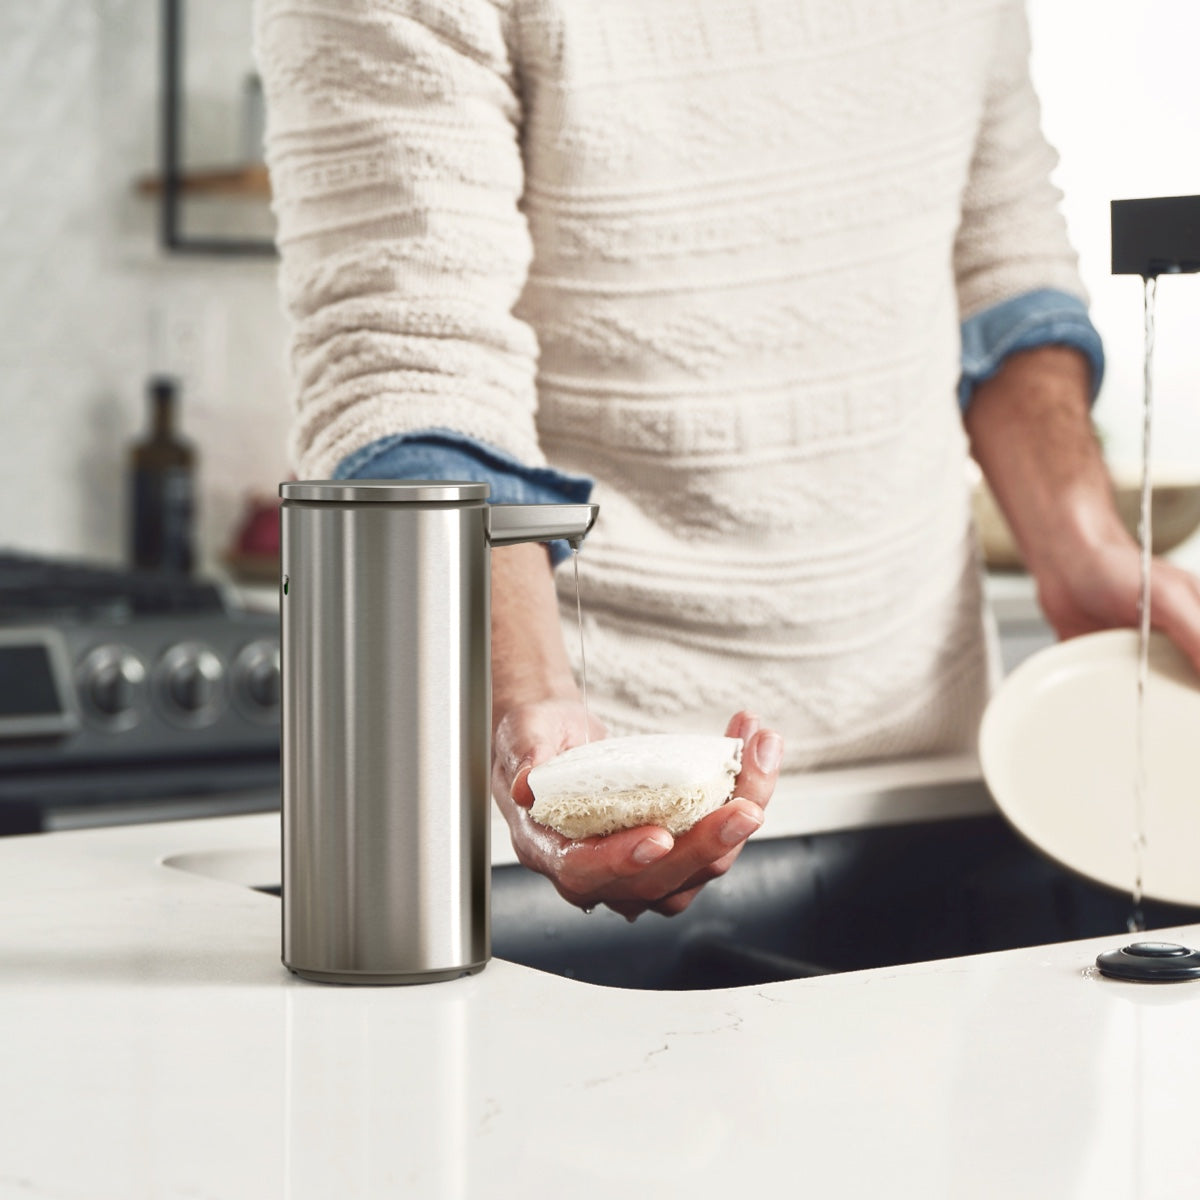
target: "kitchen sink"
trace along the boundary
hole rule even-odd
[[[1125,936],[1131,909],[1130,895],[1096,885],[1054,865],[1016,835],[1001,817],[990,815],[751,841],[730,873],[710,883],[686,912],[670,919],[649,912],[633,923],[604,908],[588,915],[562,901],[547,880],[518,866],[493,867],[493,951],[496,957],[576,980],[613,987],[662,990],[705,989],[747,985],[1108,935]],[[1148,902],[1143,910],[1148,929],[1199,922],[1200,909]],[[279,885],[263,884],[257,889],[279,895]]]
[[[973,954],[1126,932],[1131,909],[1130,895],[1095,885],[1056,866],[1022,841],[998,815],[753,841],[726,876],[709,884],[684,914],[669,919],[648,913],[632,924],[605,908],[588,915],[563,903],[547,880],[517,866],[493,872],[493,943],[496,956],[571,978],[610,986],[667,990],[737,986]],[[1143,906],[1148,929],[1200,921],[1200,910],[1156,903]]]

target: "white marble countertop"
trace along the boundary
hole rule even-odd
[[[235,882],[274,865],[278,818],[255,816],[4,839],[0,853],[0,1198],[406,1198],[740,1196],[1025,1198],[1194,1196],[1193,1140],[1200,1113],[1192,1066],[1200,1060],[1200,984],[1141,986],[1092,978],[1085,970],[1110,939],[724,991],[640,992],[592,987],[496,960],[475,977],[416,988],[334,988],[293,980],[279,964],[279,901]],[[777,799],[770,820],[776,833],[807,824],[799,802]],[[228,863],[225,881],[186,869]],[[1197,928],[1177,932],[1180,940],[1200,941]]]

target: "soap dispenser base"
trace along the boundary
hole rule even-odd
[[[489,959],[460,968],[402,973],[387,973],[348,971],[327,972],[296,968],[284,963],[290,973],[306,980],[329,984],[368,986],[388,986],[411,985],[444,981],[478,973],[483,970]]]

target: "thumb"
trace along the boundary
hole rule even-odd
[[[515,802],[521,807],[530,808],[535,800],[528,782],[530,772],[535,764],[531,758],[527,757],[519,765],[512,779],[510,786],[510,794]]]
[[[522,807],[529,808],[533,802],[533,797],[527,781],[528,775],[534,763],[531,755],[509,751],[497,745],[493,748],[492,765],[492,792],[494,797],[503,804],[504,799],[511,798]]]
[[[511,709],[498,724],[494,737],[493,766],[496,783],[521,806],[528,807],[534,802],[527,782],[529,771],[536,765],[553,757],[557,749],[552,730],[547,728],[544,714],[533,706]]]

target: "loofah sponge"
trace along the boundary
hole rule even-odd
[[[741,764],[742,739],[697,735],[645,735],[609,738],[571,749],[530,771],[529,784],[535,799],[530,816],[571,839],[577,839],[645,825],[658,825],[678,835],[729,799]]]

